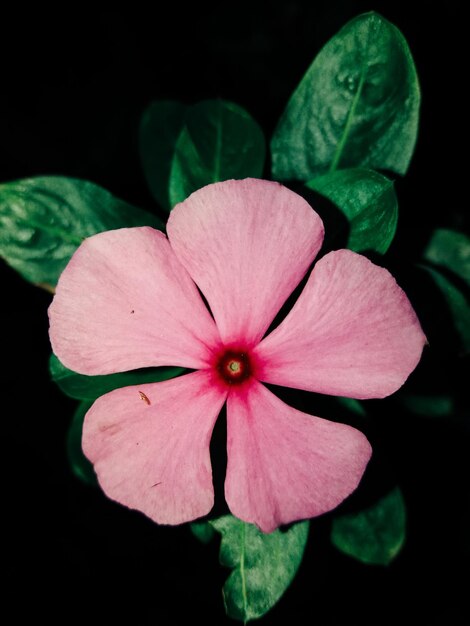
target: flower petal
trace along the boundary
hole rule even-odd
[[[385,397],[398,389],[418,364],[426,339],[412,306],[402,290],[388,271],[372,263],[365,257],[348,250],[340,250],[328,254],[317,263],[299,299],[281,324],[256,347],[255,354],[258,360],[258,378],[265,382],[323,393],[362,399]]]
[[[260,340],[277,312],[304,275],[319,249],[323,239],[323,225],[320,218],[303,198],[278,183],[253,179],[227,181],[203,187],[173,209],[167,225],[169,239],[177,255],[207,299],[224,343],[241,342],[252,345]]]
[[[225,487],[226,500],[232,513],[240,519],[255,524],[265,532],[271,532],[280,525],[294,521],[319,515],[333,509],[357,487],[371,455],[371,447],[365,436],[352,427],[305,414],[286,405],[259,382],[255,381],[244,394],[230,393],[227,403],[228,448],[228,463]]]
[[[209,371],[199,371],[164,382],[123,388],[110,392],[96,401],[85,417],[83,432],[83,451],[93,464],[101,486],[108,497],[130,508],[139,510],[158,523],[179,524],[207,514],[213,506],[213,491],[209,447],[212,430],[226,396],[213,382]]]
[[[193,368],[204,367],[210,359],[211,345],[221,344],[217,329],[193,282],[174,254],[166,237],[160,232],[148,227],[141,227],[104,232],[86,239],[78,249],[60,277],[56,294],[49,310],[51,343],[54,352],[65,366],[82,374],[106,374],[149,366],[176,365]]]

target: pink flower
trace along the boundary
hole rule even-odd
[[[317,262],[296,304],[275,330],[264,336],[274,317],[309,268],[321,246],[324,232],[322,221],[305,200],[278,183],[251,179],[216,183],[199,190],[173,209],[167,225],[168,237],[149,227],[123,229],[97,234],[83,242],[61,276],[49,313],[52,349],[65,366],[83,374],[98,375],[151,366],[179,365],[196,371],[168,381],[118,389],[97,399],[85,417],[82,449],[94,465],[101,487],[110,498],[141,511],[158,523],[179,524],[207,514],[214,504],[209,444],[213,427],[222,406],[227,403],[228,461],[224,490],[232,514],[269,532],[282,524],[319,515],[334,508],[358,486],[372,451],[364,435],[352,427],[311,416],[285,405],[263,382],[322,393],[362,399],[383,397],[399,389],[418,362],[426,339],[409,301],[389,272],[350,250],[332,251]],[[208,301],[211,315],[200,296],[197,285]]]

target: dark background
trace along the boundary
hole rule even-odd
[[[413,378],[415,384],[463,393],[462,366],[446,334],[446,316],[424,300],[406,265],[417,259],[433,227],[464,227],[465,174],[461,150],[469,100],[460,91],[468,79],[462,3],[341,2],[287,1],[283,3],[234,3],[167,8],[97,11],[26,9],[3,12],[0,45],[0,181],[50,173],[90,179],[132,203],[156,210],[144,181],[138,155],[137,134],[141,113],[152,99],[173,98],[189,103],[212,97],[230,98],[250,111],[269,137],[287,99],[321,46],[348,20],[364,10],[376,9],[400,28],[411,46],[423,89],[422,121],[417,149],[407,178],[396,182],[400,205],[399,235],[392,248],[389,261],[403,277],[427,333],[435,341]],[[14,624],[38,618],[64,623],[140,624],[233,623],[225,617],[220,590],[227,573],[217,563],[218,541],[203,547],[186,527],[162,528],[106,499],[100,491],[83,485],[68,470],[64,441],[75,403],[63,396],[48,378],[47,309],[51,296],[28,284],[1,263],[4,373],[2,446],[3,474],[3,562]],[[324,625],[461,624],[468,623],[469,518],[465,503],[468,493],[468,413],[445,420],[409,416],[392,403],[386,411],[372,407],[379,418],[369,436],[401,485],[408,508],[408,538],[404,550],[389,568],[366,567],[337,552],[328,541],[330,517],[325,516],[313,525],[307,552],[295,582],[263,622]],[[375,482],[369,471],[364,489]]]

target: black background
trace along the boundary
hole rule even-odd
[[[247,108],[269,136],[289,96],[321,46],[350,18],[372,8],[401,28],[413,51],[423,91],[422,120],[416,153],[406,179],[396,182],[401,211],[399,233],[390,253],[390,263],[402,275],[428,335],[435,340],[414,377],[415,383],[432,385],[464,391],[460,366],[445,331],[445,318],[424,301],[405,267],[417,258],[433,227],[464,227],[465,173],[461,154],[468,104],[461,87],[468,82],[462,3],[283,2],[161,7],[82,12],[72,6],[52,12],[36,8],[3,12],[0,43],[0,181],[42,174],[60,174],[90,179],[132,203],[156,210],[145,184],[138,157],[137,133],[140,115],[151,99],[174,98],[189,103],[212,97],[228,98]],[[106,499],[101,492],[78,483],[68,468],[64,444],[67,428],[75,406],[48,379],[47,309],[51,296],[28,284],[2,263],[3,375],[3,511],[2,554],[14,622],[45,618],[63,623],[142,624],[233,623],[225,617],[220,590],[227,572],[217,564],[218,541],[205,547],[193,538],[187,527],[162,528]],[[468,624],[469,519],[464,500],[468,497],[468,415],[444,420],[406,416],[397,408],[379,416],[376,430],[367,434],[388,459],[402,487],[408,508],[408,540],[402,553],[389,568],[363,566],[336,551],[328,542],[329,516],[316,521],[299,575],[278,605],[261,622],[330,625],[395,624]]]

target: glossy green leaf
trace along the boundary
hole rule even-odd
[[[190,524],[191,532],[203,543],[207,544],[212,540],[215,535],[215,530],[210,522],[194,522]]]
[[[395,235],[398,217],[398,203],[392,181],[375,171],[361,168],[355,168],[332,172],[308,182],[307,186],[330,200],[342,213],[346,217],[349,227],[347,247],[354,251],[362,251],[369,250],[384,254],[388,249]]]
[[[187,112],[183,127],[177,141],[171,170],[169,192],[172,206],[188,197],[192,192],[208,184],[229,179],[242,179],[248,177],[260,177],[263,172],[265,156],[265,142],[263,132],[253,118],[240,106],[224,100],[208,100],[196,104]]]
[[[269,534],[262,533],[256,526],[244,522],[229,514],[210,522],[222,536],[220,552],[220,562],[233,570],[224,585],[223,592],[227,614],[231,617],[246,622],[260,617],[272,608],[288,587],[296,574],[302,558],[308,535],[309,522],[305,521],[292,525],[286,531],[277,530]]]
[[[406,534],[406,512],[404,500],[400,489],[396,487],[372,506],[359,512],[336,517],[333,521],[331,535],[332,542],[338,549],[364,563],[380,565],[388,565],[400,551],[404,543]]]
[[[33,283],[53,286],[73,253],[84,238],[99,232],[117,228],[144,225],[161,228],[162,224],[155,216],[118,199],[102,188],[88,181],[52,176],[18,180],[0,185],[0,255],[25,278]]]
[[[89,376],[79,374],[68,369],[59,361],[55,355],[51,355],[49,365],[50,374],[52,379],[66,395],[76,399],[85,400],[93,400],[115,389],[127,386],[163,381],[180,375],[186,369],[179,367],[170,367],[148,368],[126,372],[107,375]]]
[[[157,101],[150,104],[144,113],[141,122],[139,136],[140,151],[141,159],[146,179],[153,196],[162,207],[169,211],[171,207],[169,195],[169,183],[171,168],[177,140],[184,124],[184,120],[188,107],[178,101]]]
[[[320,51],[290,99],[273,135],[271,146],[273,175],[275,179],[287,180],[291,179],[307,181],[338,168],[364,167],[393,171],[403,175],[407,170],[415,145],[418,127],[420,99],[419,83],[410,50],[402,34],[396,27],[374,12],[358,16],[343,27]]]
[[[93,486],[97,485],[97,479],[92,464],[85,456],[82,450],[81,442],[84,417],[92,404],[89,402],[81,402],[76,410],[69,428],[67,436],[67,453],[70,466],[73,473],[79,479],[88,484]]]

